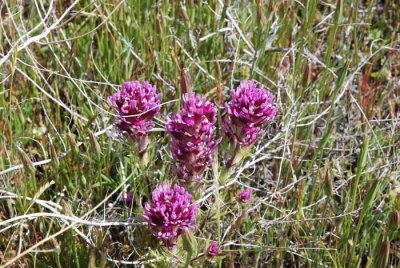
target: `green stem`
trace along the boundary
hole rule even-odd
[[[233,166],[237,165],[240,161],[242,157],[241,158],[240,152],[241,148],[239,144],[237,143],[236,142],[232,157],[231,158],[228,162],[227,164],[227,168],[231,168]]]
[[[219,182],[220,184],[224,184],[229,178],[231,174],[231,168],[225,167],[223,167],[220,174],[219,178]]]
[[[148,158],[148,150],[149,139],[147,134],[139,139],[139,154],[140,162],[139,160],[140,168],[143,170],[141,171],[145,171],[147,167],[149,161]]]
[[[229,178],[232,173],[233,169],[233,167],[237,165],[242,159],[242,157],[240,153],[241,148],[239,144],[237,142],[234,146],[234,148],[232,156],[228,162],[227,163],[225,167],[223,167],[219,177],[219,181],[221,185],[222,184],[226,182]]]
[[[144,152],[139,153],[140,162],[139,162],[141,170],[143,171],[147,169],[146,168],[148,164],[149,160],[148,162],[148,153],[146,149]]]
[[[190,251],[188,251],[186,258],[186,260],[184,266],[186,268],[188,268],[190,264],[192,255],[192,252]]]

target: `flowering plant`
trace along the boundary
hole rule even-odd
[[[238,195],[240,202],[244,203],[248,203],[250,201],[251,197],[251,191],[252,193],[251,189],[246,189],[244,190],[238,194]]]
[[[130,81],[123,83],[122,88],[109,98],[110,101],[116,113],[117,113],[116,118],[117,121],[115,125],[118,130],[122,133],[127,133],[133,139],[147,135],[148,133],[154,126],[153,118],[159,113],[160,106],[160,102],[162,94],[157,92],[157,88],[145,80],[141,85],[139,81]]]
[[[152,194],[152,204],[145,203],[145,208],[144,217],[153,231],[153,235],[163,239],[168,247],[172,247],[175,243],[177,239],[182,233],[184,229],[194,229],[195,227],[196,217],[198,206],[191,203],[192,196],[182,187],[175,185],[171,189],[171,183],[168,181],[162,185],[158,185]]]
[[[272,93],[263,88],[259,89],[254,81],[250,80],[248,81],[241,81],[237,89],[232,91],[232,101],[224,104],[227,111],[227,115],[224,121],[224,131],[228,137],[236,141],[242,146],[248,146],[254,143],[264,132],[262,127],[265,123],[276,115],[277,111]]]
[[[207,251],[209,257],[214,257],[218,254],[219,250],[219,249],[218,245],[216,241],[212,241],[208,249],[208,253]]]
[[[200,181],[203,173],[212,163],[213,159],[213,153],[222,139],[215,139],[216,129],[215,125],[216,121],[217,109],[215,105],[199,95],[195,94],[185,94],[183,97],[183,104],[180,112],[167,118],[167,130],[170,135],[172,140],[171,145],[171,149],[174,160],[178,163],[177,172],[181,177],[190,181]]]

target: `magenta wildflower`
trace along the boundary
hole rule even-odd
[[[132,139],[147,135],[148,133],[154,126],[153,118],[158,114],[160,107],[161,93],[157,94],[157,88],[145,80],[141,85],[139,81],[129,81],[122,84],[122,89],[117,91],[114,95],[110,96],[109,99],[117,115],[116,117],[117,121],[115,125],[120,132],[129,134]]]
[[[125,192],[127,193],[123,193],[122,199],[125,204],[129,206],[133,205],[134,203],[134,201],[133,196],[131,192]]]
[[[212,241],[208,249],[208,256],[210,257],[214,257],[218,254],[219,250],[219,248],[217,242],[213,241]]]
[[[263,133],[262,126],[269,120],[276,115],[277,111],[272,93],[263,88],[259,89],[254,81],[250,80],[248,81],[241,81],[236,90],[232,90],[232,98],[231,102],[224,103],[227,110],[227,114],[224,121],[224,131],[228,137],[237,141],[241,146],[248,146],[254,143]]]
[[[145,207],[144,217],[153,231],[153,235],[163,239],[166,243],[166,245],[170,247],[174,245],[177,239],[182,233],[184,229],[194,229],[198,207],[196,204],[191,204],[192,196],[182,187],[175,185],[172,189],[169,180],[162,185],[158,185],[152,194],[152,204],[150,205],[146,202]]]
[[[248,203],[250,201],[251,197],[251,191],[252,193],[251,189],[245,189],[245,190],[239,193],[238,195],[240,202],[244,203]]]
[[[167,118],[167,129],[172,139],[171,148],[174,160],[178,163],[177,171],[181,177],[190,181],[200,181],[203,173],[212,163],[213,157],[213,153],[216,149],[221,139],[215,139],[216,128],[217,110],[216,106],[204,98],[196,94],[184,94],[182,107],[179,113]]]

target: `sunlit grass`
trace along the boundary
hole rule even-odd
[[[399,265],[399,145],[400,9],[395,1],[186,1],[17,1],[8,0],[1,2],[0,64],[0,263],[36,267],[105,267],[132,264],[157,267],[184,266],[187,255],[182,246],[174,253],[165,249],[143,223],[143,206],[158,183],[175,178],[169,144],[170,139],[165,131],[165,115],[178,111],[182,94],[181,81],[185,71],[194,91],[205,96],[219,107],[219,126],[224,112],[223,103],[230,99],[230,91],[243,79],[255,79],[274,93],[279,107],[278,115],[267,127],[266,135],[247,152],[245,159],[226,181],[218,181],[219,165],[208,171],[201,190],[194,198],[201,208],[197,220],[199,227],[194,233],[196,253],[192,255],[190,266],[249,267],[382,267]],[[114,139],[113,111],[107,99],[123,81],[145,79],[154,83],[163,94],[162,105],[154,131],[150,134],[149,163],[145,171],[140,167],[136,145],[127,139]],[[253,188],[253,199],[245,208],[237,202],[237,193],[245,188]],[[218,241],[222,254],[211,259],[204,254],[212,241]],[[224,140],[219,147],[219,164],[229,158],[228,141]],[[125,191],[133,192],[135,204],[132,208],[121,201]],[[249,212],[239,226],[235,225],[245,209]]]

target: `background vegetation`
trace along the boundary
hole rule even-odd
[[[279,106],[279,114],[269,126],[263,139],[252,148],[246,159],[227,182],[220,184],[216,178],[217,166],[207,174],[201,195],[195,197],[201,208],[198,218],[199,229],[194,233],[197,253],[193,257],[191,266],[254,267],[395,267],[399,266],[400,182],[399,154],[400,86],[400,5],[399,1],[325,0],[240,1],[222,0],[201,1],[65,0],[6,0],[0,3],[1,20],[0,41],[0,263],[4,265],[32,267],[81,267],[139,265],[159,267],[184,264],[186,253],[181,249],[174,253],[164,250],[159,240],[152,238],[141,217],[149,193],[159,182],[174,178],[164,119],[166,114],[179,109],[182,72],[187,71],[195,91],[206,96],[221,108],[240,79],[255,79],[273,92]],[[151,158],[146,177],[140,169],[134,146],[127,141],[113,139],[112,110],[106,99],[124,80],[151,80],[163,94],[163,104],[155,131],[151,135]],[[253,188],[253,200],[245,209],[236,200],[237,192],[246,187]],[[204,255],[211,240],[218,240],[222,253],[211,260]],[[135,204],[130,206],[121,202],[123,193],[128,190],[134,194]],[[240,226],[235,225],[244,209],[249,213]],[[220,145],[219,160],[225,158],[226,141]]]

